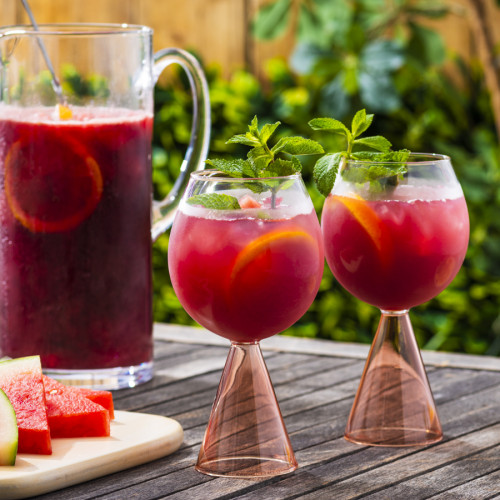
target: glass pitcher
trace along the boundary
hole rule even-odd
[[[154,240],[169,227],[191,171],[203,168],[209,144],[210,108],[206,80],[195,58],[180,49],[172,48],[152,54],[152,29],[144,26],[73,24],[64,25],[14,26],[0,29],[0,165],[2,181],[0,196],[0,260],[2,283],[0,290],[0,358],[40,355],[44,372],[69,384],[111,389],[134,386],[151,379],[153,373],[151,245]],[[193,96],[193,119],[191,140],[177,180],[166,199],[152,204],[151,147],[153,120],[153,90],[159,74],[171,63],[180,64],[187,73]]]

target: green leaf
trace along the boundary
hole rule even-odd
[[[292,137],[287,137],[281,138],[275,146],[270,150],[275,154],[282,152],[292,155],[311,155],[324,153],[323,147],[316,141],[298,136],[294,136]]]
[[[368,160],[376,162],[406,162],[411,152],[406,149],[396,151],[378,152],[359,151],[352,154],[352,159],[363,160]]]
[[[269,152],[262,146],[252,148],[248,153],[247,157],[253,169],[257,174],[257,176],[260,176],[260,172],[266,170],[268,165],[273,159]]]
[[[232,137],[228,140],[227,139],[226,144],[232,144],[230,143],[240,144],[252,147],[260,145],[260,142],[249,133],[246,134],[242,134],[236,135]]]
[[[342,178],[346,181],[354,183],[363,183],[367,182],[369,178],[368,171],[368,167],[360,166],[345,168],[342,172]]]
[[[393,40],[381,40],[380,39],[371,42],[365,46],[360,55],[360,59],[364,70],[370,73],[379,72],[388,73],[400,69],[405,61],[404,52],[401,44]]]
[[[341,134],[345,135],[349,138],[352,134],[350,132],[344,124],[338,120],[331,118],[316,118],[309,121],[309,126],[314,130],[319,130],[330,131]]]
[[[267,166],[266,170],[261,173],[265,177],[272,177],[293,175],[294,174],[300,172],[301,168],[300,162],[296,163],[295,161],[291,160],[285,160],[278,158]]]
[[[329,195],[333,187],[341,160],[345,155],[347,153],[341,152],[340,153],[328,154],[319,159],[316,163],[313,170],[313,177],[318,189],[325,197]]]
[[[255,137],[258,141],[259,139],[258,119],[256,115],[255,115],[250,124],[248,128],[249,128],[249,130],[248,134],[249,134],[253,137]]]
[[[312,43],[298,43],[294,49],[290,58],[290,66],[297,74],[307,74],[311,73],[318,62],[324,58],[331,56],[331,50],[325,50]]]
[[[281,123],[279,121],[273,124],[265,124],[259,134],[261,144],[266,144],[267,142]]]
[[[300,7],[296,34],[297,40],[301,43],[309,43],[315,46],[322,45],[325,43],[325,38],[321,29],[319,29],[318,20],[311,8],[306,4],[301,4]]]
[[[371,72],[361,71],[359,75],[360,96],[363,103],[367,108],[382,112],[393,112],[401,108],[401,100],[390,74],[386,72]]]
[[[231,177],[235,177],[239,178],[244,177],[255,177],[257,173],[254,169],[252,165],[249,161],[240,159],[207,159],[206,163],[216,169]]]
[[[439,65],[443,64],[446,58],[446,49],[443,39],[439,33],[416,23],[410,23],[410,26],[412,34],[408,48],[409,51],[413,58],[426,68],[433,65]]]
[[[234,210],[241,209],[237,198],[229,195],[216,193],[207,193],[193,196],[187,199],[187,203],[193,205],[202,206],[209,209],[224,210]]]
[[[319,110],[322,114],[332,116],[337,116],[341,117],[347,114],[351,108],[351,97],[347,92],[344,85],[345,84],[346,72],[342,70],[338,74],[334,79],[324,85],[320,93],[321,101],[320,99]]]
[[[258,12],[254,20],[252,27],[253,34],[257,39],[264,40],[271,40],[277,38],[282,35],[285,31],[290,19],[291,10],[291,0],[278,0],[264,5]]]
[[[369,128],[373,120],[374,115],[372,114],[367,115],[365,108],[357,112],[353,118],[351,127],[352,131],[352,135],[354,138],[360,135]]]
[[[391,142],[382,136],[369,136],[371,137],[360,138],[355,140],[353,144],[361,144],[383,152],[389,151],[392,146]]]

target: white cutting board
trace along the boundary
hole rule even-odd
[[[53,455],[18,454],[15,467],[0,466],[0,499],[4,500],[19,499],[42,494],[109,474],[163,457],[177,450],[181,445],[183,438],[183,429],[177,421],[161,416],[121,411],[115,411],[115,418],[111,423],[111,436],[98,438],[74,438],[52,439]]]

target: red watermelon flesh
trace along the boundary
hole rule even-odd
[[[79,391],[81,394],[95,403],[96,403],[108,410],[111,421],[114,419],[114,406],[112,393],[108,391],[88,389],[86,388],[75,388],[75,391]]]
[[[43,379],[46,392],[56,389],[58,392],[71,393],[84,397],[98,404],[108,410],[111,421],[114,419],[114,410],[113,397],[111,392],[102,390],[98,390],[68,386],[64,385],[45,375],[44,374]]]
[[[51,438],[90,437],[102,437],[110,435],[110,417],[109,412],[105,408],[56,381],[45,377],[45,392],[48,420],[50,428]]]
[[[52,451],[44,388],[42,380],[42,373],[40,359],[37,355],[0,362],[0,387],[6,394],[15,410],[19,432],[18,453],[29,453],[50,455]]]

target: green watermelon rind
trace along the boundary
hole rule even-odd
[[[41,364],[39,356],[28,356],[24,357],[4,360],[0,361],[0,374],[5,371],[9,370],[9,374],[13,374],[26,373],[26,371],[41,370]],[[15,372],[11,370],[13,366],[15,368]]]
[[[16,460],[18,445],[18,429],[15,411],[10,401],[4,391],[0,388],[0,466],[14,466]]]

